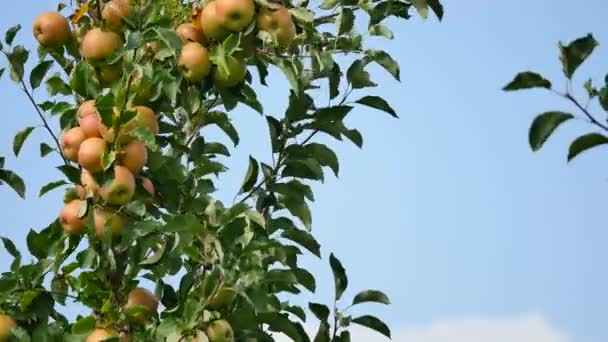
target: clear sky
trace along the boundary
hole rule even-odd
[[[375,111],[359,109],[349,122],[364,133],[363,151],[347,143],[335,145],[341,159],[341,175],[316,186],[316,201],[313,207],[313,230],[322,244],[324,257],[333,251],[342,260],[350,276],[351,294],[370,287],[388,291],[394,305],[370,310],[388,321],[400,341],[468,342],[473,341],[608,341],[606,310],[608,304],[606,267],[608,236],[604,215],[608,181],[604,160],[606,151],[597,149],[566,165],[566,149],[572,138],[593,128],[581,123],[562,128],[541,153],[532,153],[527,144],[527,129],[535,114],[552,109],[575,110],[560,98],[538,91],[506,95],[500,89],[516,72],[532,68],[544,74],[562,88],[564,84],[557,55],[557,44],[593,32],[602,44],[575,78],[577,95],[584,96],[580,86],[591,75],[599,82],[607,71],[608,31],[605,20],[608,4],[599,0],[572,1],[558,0],[513,1],[445,0],[446,16],[442,24],[433,19],[392,22],[397,38],[382,45],[401,62],[403,83],[397,83],[379,69],[372,67],[373,77],[381,86],[371,92],[385,96],[393,105],[402,119],[396,120]],[[61,190],[37,199],[39,187],[62,176],[51,167],[58,164],[58,158],[38,159],[38,143],[48,139],[42,129],[34,132],[17,160],[10,154],[13,134],[25,126],[39,124],[33,111],[6,75],[0,83],[3,119],[0,128],[0,154],[7,156],[7,165],[28,180],[28,199],[23,201],[5,187],[0,187],[1,234],[15,239],[24,249],[27,230],[44,226],[56,216],[61,206]],[[233,114],[243,138],[217,196],[229,202],[239,184],[250,152],[263,161],[269,158],[264,120],[247,108],[240,108]],[[29,24],[39,12],[54,8],[55,0],[17,0],[0,15],[1,31],[18,22],[26,27],[18,39],[33,47]],[[320,276],[316,301],[328,301],[333,290],[328,263],[310,259],[305,260]],[[269,113],[282,112],[285,100],[277,95],[287,84],[278,76],[271,78],[275,88],[260,91],[260,98]],[[1,252],[0,264],[6,265],[7,255]],[[355,341],[373,341],[358,334]]]

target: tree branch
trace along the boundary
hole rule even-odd
[[[570,93],[565,93],[567,94],[563,95],[564,97],[574,103],[586,116],[592,123],[601,128],[604,130],[608,131],[608,126],[599,122],[593,115],[573,97]]]

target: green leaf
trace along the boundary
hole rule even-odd
[[[298,268],[293,270],[294,273],[299,283],[312,293],[314,293],[316,289],[316,281],[314,277],[311,273],[306,270],[301,268]]]
[[[230,119],[226,113],[218,112],[211,112],[207,114],[206,120],[207,124],[214,124],[218,126],[231,140],[236,147],[240,140],[238,132],[235,128],[230,121]]]
[[[378,24],[371,26],[368,30],[371,36],[381,36],[389,39],[393,39],[394,35],[392,31],[386,26],[381,24]]]
[[[5,248],[9,254],[13,256],[15,258],[19,258],[22,256],[21,255],[14,243],[9,239],[4,237],[1,238],[1,239]]]
[[[58,73],[57,73],[48,78],[46,82],[47,88],[49,95],[54,96],[58,94],[65,95],[71,95],[72,91],[69,85],[64,82],[64,81]]]
[[[336,19],[336,23],[338,27],[338,36],[343,34],[348,33],[353,29],[354,24],[355,16],[352,10],[348,8],[343,7],[341,13]]]
[[[40,146],[40,155],[41,157],[45,157],[47,155],[51,152],[55,150],[54,148],[45,143],[41,143]]]
[[[230,56],[235,52],[239,50],[240,41],[240,37],[241,35],[237,33],[231,33],[222,43],[223,50],[226,56]]]
[[[289,303],[282,303],[282,309],[287,312],[291,313],[297,317],[304,322],[306,321],[306,314],[304,310],[299,306],[291,306],[287,304]]]
[[[5,68],[0,68],[0,79],[1,79],[5,71]]]
[[[182,49],[183,43],[181,39],[174,30],[166,28],[158,27],[154,27],[153,29],[157,34],[158,38],[165,43],[165,45],[171,49],[171,53],[174,57],[178,56],[178,52]]]
[[[20,30],[21,29],[21,25],[17,25],[8,29],[5,35],[5,41],[9,46],[12,45],[14,39],[16,35]]]
[[[97,323],[95,317],[91,316],[87,316],[78,320],[77,322],[73,324],[72,329],[71,329],[73,334],[75,334],[82,335],[87,334],[94,329],[95,329]]]
[[[95,74],[95,70],[90,64],[84,61],[76,65],[72,71],[70,75],[70,86],[76,93],[85,98],[96,98],[99,92],[99,82]]]
[[[546,80],[544,77],[537,73],[529,71],[525,72],[522,72],[516,75],[516,77],[508,84],[502,89],[505,91],[512,91],[524,89],[537,88],[542,88],[551,89],[552,85],[550,81]]]
[[[295,94],[300,94],[300,85],[297,70],[292,62],[284,58],[278,58],[274,60],[274,61],[277,66],[282,70],[289,82]]]
[[[566,46],[564,46],[560,41],[559,46],[561,52],[560,57],[563,67],[564,74],[570,79],[581,64],[591,55],[593,51],[599,44],[595,39],[591,33],[586,36],[575,40]]]
[[[440,2],[440,0],[427,0],[429,6],[433,11],[440,21],[443,19],[444,11],[443,5]]]
[[[329,308],[326,305],[315,303],[310,302],[308,306],[310,310],[317,318],[319,320],[322,322],[326,322],[328,320],[330,312]]]
[[[338,301],[342,296],[348,285],[348,279],[344,268],[339,260],[335,257],[332,252],[330,255],[330,265],[333,273],[335,285],[335,300]]]
[[[306,23],[312,23],[314,19],[314,12],[302,7],[296,7],[289,9],[289,10],[295,19],[301,22]]]
[[[322,4],[319,7],[319,8],[324,10],[328,10],[332,9],[336,7],[340,4],[340,0],[323,0]]]
[[[306,159],[294,160],[287,160],[283,169],[282,174],[283,177],[293,177],[324,181],[324,176],[323,171],[320,163],[316,159],[310,158],[304,158]]]
[[[107,127],[113,127],[114,121],[114,111],[115,101],[114,96],[111,92],[107,94],[100,97],[96,99],[95,107],[100,115],[102,123]]]
[[[428,16],[428,10],[429,6],[427,0],[411,0],[412,3],[420,15],[422,17],[426,19]]]
[[[24,72],[24,66],[29,56],[29,52],[22,46],[18,44],[8,56],[10,66],[11,74],[11,79],[15,82],[19,83],[23,80]]]
[[[62,186],[68,184],[66,181],[62,180],[58,181],[57,181],[49,183],[45,185],[41,188],[39,193],[39,197],[41,197],[48,192],[52,190]]]
[[[3,169],[0,169],[0,181],[2,181],[9,185],[21,198],[25,199],[25,183],[18,175],[11,171]]]
[[[553,111],[541,114],[534,119],[529,131],[529,142],[533,151],[537,151],[543,146],[546,141],[561,124],[575,117],[571,114],[562,112]]]
[[[325,145],[318,143],[310,143],[304,146],[304,148],[310,155],[312,157],[316,159],[321,165],[330,167],[334,173],[337,178],[339,171],[339,163],[338,158],[334,151],[329,148]]]
[[[357,103],[383,111],[387,113],[396,118],[398,118],[397,114],[391,106],[382,98],[378,96],[366,96],[356,101]]]
[[[389,327],[383,322],[379,319],[373,316],[369,315],[365,315],[356,318],[352,320],[352,323],[358,324],[366,327],[376,331],[384,335],[389,338],[391,338],[391,333]]]
[[[400,81],[400,68],[398,62],[391,57],[387,52],[380,50],[368,50],[364,53],[366,53],[366,62],[374,62],[381,66],[388,72],[398,81]]]
[[[28,137],[34,129],[34,127],[28,127],[23,130],[17,133],[14,138],[13,143],[13,151],[16,157],[17,156],[18,156],[21,150],[24,143]]]
[[[605,111],[608,111],[608,87],[603,87],[599,92],[599,100],[600,104]]]
[[[291,321],[286,314],[281,314],[273,312],[269,312],[267,313],[263,313],[259,315],[260,322],[267,324],[270,331],[283,333],[293,340],[295,342],[310,342],[309,338],[302,326],[298,323]]]
[[[256,159],[249,155],[249,166],[244,179],[239,193],[249,192],[255,185],[257,181],[259,172],[259,165]]]
[[[321,321],[319,325],[317,332],[313,341],[316,342],[329,342],[331,341],[330,332],[330,326],[328,322],[324,321]]]
[[[336,98],[339,94],[339,87],[342,74],[340,67],[338,63],[334,63],[331,71],[329,77],[329,86],[330,98],[332,99]]]
[[[158,145],[156,144],[156,140],[154,135],[148,127],[140,126],[135,129],[128,134],[133,137],[142,141],[150,151],[158,151]]]
[[[50,61],[43,61],[38,64],[31,72],[30,77],[30,84],[33,90],[39,87],[43,79],[52,66],[53,65],[53,61],[48,60]]]
[[[384,304],[389,305],[390,301],[387,295],[380,291],[374,290],[367,290],[359,293],[355,296],[353,300],[352,305],[368,302],[372,302]]]
[[[75,184],[79,184],[80,182],[80,177],[81,173],[79,169],[73,166],[69,165],[62,165],[56,168],[61,171],[68,179],[71,182]]]
[[[371,81],[369,73],[364,69],[367,64],[364,60],[360,59],[353,62],[347,71],[347,80],[351,85],[353,89],[359,89],[367,87],[374,87],[378,85]]]
[[[283,204],[289,211],[293,215],[299,219],[306,228],[307,230],[311,231],[312,219],[310,209],[305,201],[292,197],[288,197],[284,199]]]
[[[573,141],[569,149],[568,158],[569,162],[583,152],[595,147],[602,145],[608,144],[608,137],[598,133],[591,133],[579,137]]]

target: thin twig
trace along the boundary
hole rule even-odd
[[[50,127],[46,119],[43,114],[38,105],[35,101],[32,95],[28,90],[25,83],[22,78],[20,82],[22,91],[25,93],[31,103],[34,107],[45,128],[51,136],[57,146],[57,150],[61,156],[66,166],[70,164],[65,158],[61,152],[61,146],[59,140]]]
[[[592,123],[601,128],[604,130],[608,131],[608,126],[599,122],[594,116],[573,97],[570,93],[567,93],[563,96],[575,104],[587,117]]]

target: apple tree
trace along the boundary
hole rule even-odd
[[[572,113],[560,110],[552,110],[539,114],[533,121],[529,130],[529,142],[533,151],[539,151],[551,135],[563,124],[569,121],[578,120],[588,122],[593,131],[578,137],[570,144],[567,156],[568,161],[572,160],[583,152],[596,147],[608,144],[608,94],[608,74],[603,78],[598,86],[591,77],[580,87],[587,96],[584,101],[573,94],[573,77],[578,68],[591,56],[594,50],[599,44],[591,33],[566,44],[559,42],[560,59],[564,76],[566,80],[566,86],[564,90],[556,89],[552,82],[538,73],[531,71],[527,71],[517,74],[513,80],[504,87],[504,91],[513,91],[525,89],[543,89],[551,92],[568,101],[577,109],[578,113]],[[598,114],[591,109],[593,105],[602,112]]]
[[[58,152],[64,177],[41,188],[40,197],[51,191],[65,191],[63,207],[48,227],[28,232],[26,240],[33,262],[22,262],[23,253],[6,237],[1,242],[14,259],[0,279],[0,341],[273,341],[278,332],[295,341],[311,341],[302,324],[314,316],[320,323],[313,341],[350,341],[349,326],[356,323],[391,337],[388,326],[372,314],[353,317],[347,309],[365,302],[389,304],[388,296],[377,290],[362,291],[350,300],[341,298],[348,284],[345,268],[334,254],[328,256],[335,280],[335,302],[299,304],[298,293],[316,290],[316,278],[297,261],[305,251],[321,258],[320,246],[313,235],[309,203],[314,200],[311,184],[323,180],[328,170],[338,175],[340,162],[332,149],[318,140],[321,135],[362,145],[362,133],[344,122],[357,105],[397,115],[386,99],[372,93],[375,84],[366,66],[375,63],[399,81],[400,65],[387,52],[365,47],[369,36],[392,39],[394,35],[386,23],[388,18],[410,19],[414,12],[425,18],[431,11],[441,18],[444,10],[438,0],[339,0],[309,1],[229,0],[193,1],[171,0],[78,0],[58,4],[56,11],[43,12],[34,22],[32,31],[39,45],[34,51],[16,43],[21,25],[9,29],[0,48],[6,58],[7,74],[30,102],[49,138],[40,144],[41,157]],[[271,142],[271,163],[251,158],[234,203],[223,203],[214,197],[215,186],[225,170],[225,160],[240,142],[232,112],[240,104],[253,108],[267,124],[268,131],[260,134]],[[282,115],[269,115],[258,99],[256,89],[275,86],[266,78],[273,71],[282,73],[290,85],[288,105]],[[0,161],[0,180],[24,196],[26,184]],[[233,147],[209,139],[202,129],[213,126],[224,132]],[[34,127],[26,127],[14,136],[13,153],[17,156]],[[64,310],[78,304],[89,310],[71,321]],[[33,93],[44,84],[48,93],[43,99]],[[26,71],[27,61],[36,66]]]

